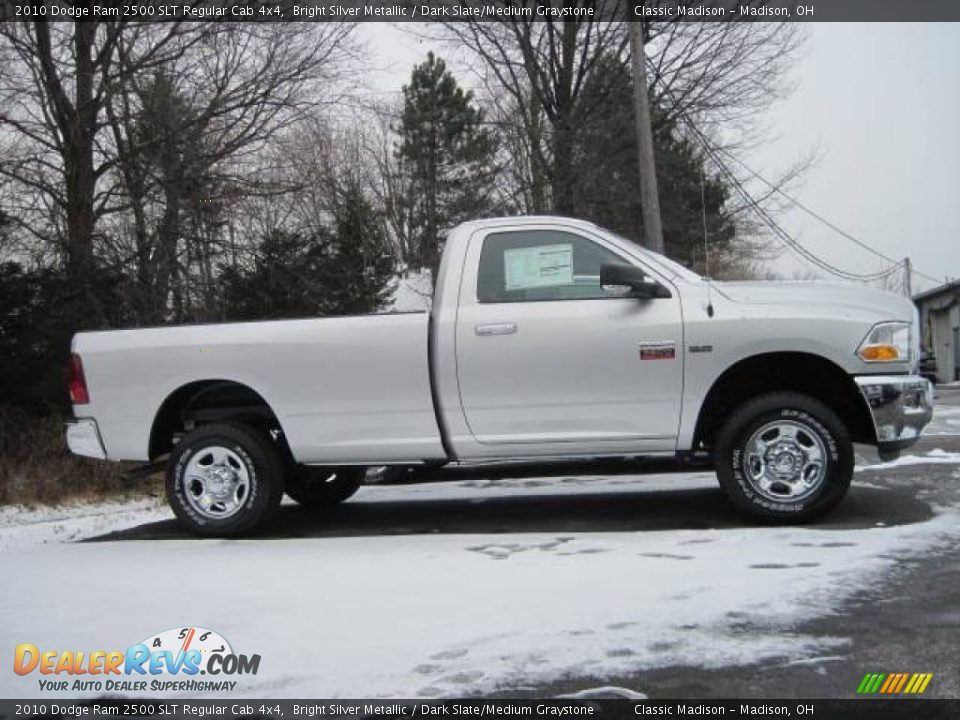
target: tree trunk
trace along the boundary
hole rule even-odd
[[[573,155],[573,135],[570,131],[567,118],[563,117],[557,123],[554,130],[554,138],[553,196],[553,206],[556,213],[561,215],[572,216],[576,215],[576,207],[573,177],[574,170]]]
[[[95,184],[93,136],[96,131],[97,109],[93,91],[94,61],[91,53],[97,30],[97,23],[74,22],[74,47],[76,66],[74,103],[73,107],[57,76],[49,40],[49,31],[44,23],[36,23],[38,47],[42,54],[41,61],[46,71],[46,83],[53,97],[57,111],[57,120],[63,135],[68,237],[66,238],[65,261],[68,275],[85,287],[93,270],[94,196]]]
[[[164,322],[169,309],[168,303],[175,266],[180,227],[180,197],[173,181],[167,181],[166,185],[164,213],[158,227],[156,255],[156,276],[151,311],[153,322]]]
[[[556,95],[556,113],[553,142],[554,158],[553,178],[554,209],[558,214],[572,216],[576,215],[573,148],[575,139],[575,100],[573,94],[573,79],[577,42],[578,22],[569,20],[564,22],[561,33],[561,53],[557,70]]]
[[[62,142],[67,230],[63,251],[63,258],[66,272],[83,305],[89,308],[88,318],[93,325],[104,316],[103,309],[95,302],[96,288],[93,240],[95,222],[94,199],[96,176],[94,169],[94,135],[96,131],[98,102],[94,95],[95,64],[92,52],[99,23],[75,21],[73,39],[75,62],[74,91],[72,99],[64,87],[58,72],[51,43],[50,28],[46,21],[35,21],[33,25],[36,53],[44,93],[47,99],[50,116],[58,131]]]
[[[548,180],[542,150],[542,107],[536,95],[532,94],[530,99],[529,116],[525,124],[527,129],[530,160],[531,183],[530,196],[532,205],[531,211],[534,215],[548,212],[547,188]]]

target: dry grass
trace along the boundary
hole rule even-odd
[[[55,505],[68,500],[94,500],[125,495],[143,496],[144,484],[138,481],[127,483],[121,479],[121,474],[130,469],[129,465],[85,459],[71,455],[66,448],[63,428],[64,418],[57,416],[38,418],[20,409],[7,406],[0,406],[0,504],[44,504]]]

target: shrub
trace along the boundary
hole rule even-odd
[[[141,483],[128,484],[121,479],[121,474],[130,467],[72,456],[66,448],[63,429],[64,417],[56,414],[39,417],[25,410],[12,406],[0,406],[0,504],[56,504],[68,500],[91,500],[111,496],[143,493]]]

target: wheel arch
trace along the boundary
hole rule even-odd
[[[790,351],[757,354],[740,360],[729,367],[715,379],[700,408],[694,432],[693,449],[708,449],[712,447],[714,439],[725,418],[737,407],[751,398],[767,392],[788,391],[803,393],[819,400],[836,412],[848,428],[854,442],[876,444],[875,430],[866,402],[852,377],[842,368],[831,360],[813,353]]]
[[[176,435],[196,426],[213,422],[237,422],[271,432],[277,431],[284,450],[289,452],[280,420],[262,394],[244,382],[221,378],[194,381],[184,384],[168,394],[155,413],[149,436],[148,454],[151,461],[169,452],[175,443]]]

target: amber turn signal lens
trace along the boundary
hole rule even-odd
[[[899,359],[899,352],[895,346],[883,344],[878,345],[871,345],[864,347],[860,350],[860,357],[866,361],[894,361]]]

